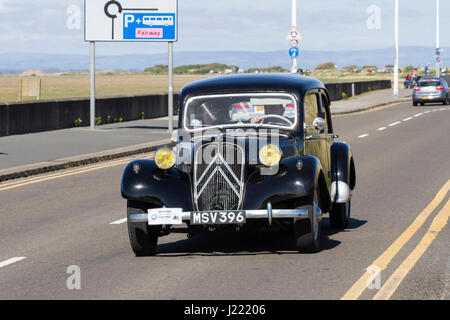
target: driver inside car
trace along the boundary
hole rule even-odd
[[[267,113],[266,114],[270,119],[270,115],[272,115],[283,116],[284,112],[284,106],[282,105],[267,105],[266,104],[265,109]],[[264,124],[265,119],[261,119],[261,117],[260,116],[256,116],[250,120],[251,125],[252,124]],[[272,118],[270,122],[274,124],[283,124],[283,122],[274,118]]]

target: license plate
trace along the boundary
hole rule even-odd
[[[265,112],[265,107],[263,106],[255,106],[255,111],[258,112]]]
[[[428,96],[424,96],[421,98],[426,99],[432,99],[432,97]]]
[[[190,225],[210,225],[231,224],[237,224],[246,223],[246,211],[221,211],[219,212],[191,212],[191,218]]]
[[[148,209],[148,225],[182,225],[182,209],[178,208],[159,208],[155,209]]]

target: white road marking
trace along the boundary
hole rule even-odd
[[[424,114],[427,114],[431,112],[428,110],[429,111],[425,111]]]
[[[413,117],[409,117],[402,120],[405,122],[408,121],[412,119],[413,119]]]
[[[4,267],[11,264],[18,262],[26,258],[27,257],[16,257],[0,262],[0,268]]]
[[[387,127],[382,127],[377,130],[378,131],[382,131],[387,129]]]
[[[422,115],[423,115],[423,113],[419,113],[419,114],[414,115],[414,117],[418,117]]]
[[[399,121],[389,124],[390,127],[395,126],[401,123],[402,122]]]
[[[364,138],[370,135],[368,134],[364,134],[357,137],[360,138]]]
[[[127,218],[123,218],[123,219],[118,220],[111,223],[109,224],[114,225],[119,225],[127,222]]]

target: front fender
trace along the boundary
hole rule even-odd
[[[122,177],[121,190],[123,198],[136,201],[149,203],[158,207],[166,206],[172,208],[182,208],[185,210],[193,210],[189,176],[175,168],[168,170],[162,170],[158,168],[153,160],[136,160],[131,162],[126,166]],[[133,169],[135,165],[139,165],[139,171],[137,174]]]
[[[356,175],[353,155],[349,145],[342,142],[334,142],[331,147],[331,198],[334,203],[346,203],[351,197],[352,190],[354,190],[356,183]]]
[[[313,156],[296,156],[285,159],[280,162],[278,173],[274,175],[269,175],[265,176],[261,175],[259,171],[254,172],[248,179],[245,190],[243,206],[243,210],[266,208],[269,201],[275,206],[285,201],[313,195],[314,190],[318,186],[320,174],[323,170],[319,159]],[[302,164],[300,170],[298,164],[300,160]],[[323,196],[325,200],[328,194]],[[324,207],[328,207],[325,203]]]

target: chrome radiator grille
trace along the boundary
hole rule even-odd
[[[243,184],[244,162],[245,161],[243,149],[237,145],[229,143],[210,143],[202,146],[195,152],[194,187],[194,199],[198,211],[209,211],[238,210],[242,200]]]

